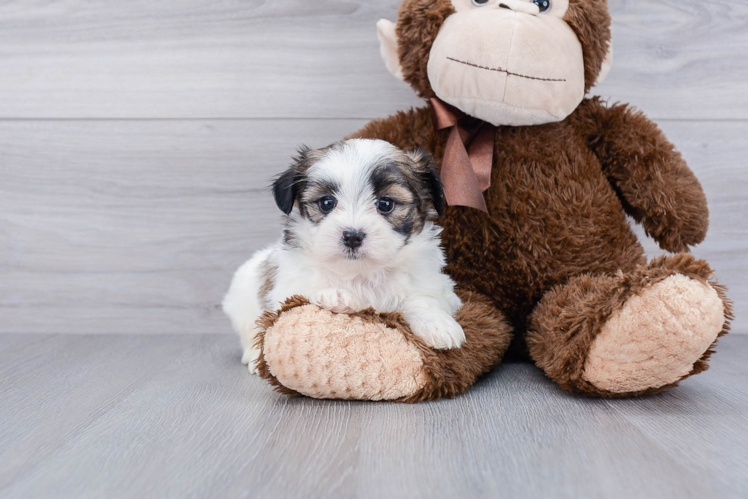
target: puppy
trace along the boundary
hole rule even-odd
[[[320,150],[301,149],[293,165],[275,180],[273,190],[277,205],[286,215],[283,236],[276,244],[258,252],[237,270],[222,306],[240,336],[244,353],[242,360],[253,373],[259,353],[254,346],[257,330],[256,321],[264,310],[275,310],[292,295],[304,295],[311,303],[338,313],[356,312],[371,307],[380,312],[401,312],[414,333],[435,349],[458,348],[465,340],[464,332],[453,316],[462,304],[454,292],[454,282],[442,272],[445,262],[439,239],[441,229],[432,222],[437,213],[442,216],[444,207],[441,182],[434,171],[431,157],[423,151],[405,152],[386,142],[377,140],[348,140]]]

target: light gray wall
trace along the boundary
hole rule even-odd
[[[285,167],[297,144],[326,145],[376,117],[419,104],[410,88],[392,78],[380,62],[374,24],[380,17],[394,19],[398,0],[289,0],[108,2],[65,0],[50,2],[15,0],[0,3],[0,333],[228,333],[229,327],[217,305],[237,264],[277,236],[279,217],[267,189],[270,177]],[[742,312],[748,309],[747,201],[748,183],[748,4],[723,0],[609,0],[614,20],[615,65],[606,83],[593,91],[614,101],[634,103],[660,123],[700,177],[711,203],[711,233],[694,254],[709,260],[737,305],[736,331],[748,332]],[[658,254],[657,246],[648,241],[648,252]]]

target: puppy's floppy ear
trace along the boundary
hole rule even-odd
[[[444,216],[444,198],[442,182],[439,177],[432,168],[423,174],[424,178],[429,190],[434,207],[439,216]]]
[[[276,178],[272,187],[275,200],[278,207],[287,215],[291,213],[298,194],[299,193],[302,171],[308,160],[307,156],[311,149],[307,146],[301,146],[292,166],[287,170]]]
[[[287,215],[291,213],[295,200],[294,185],[295,169],[292,167],[276,178],[273,184],[273,190],[275,201],[278,207]]]
[[[444,213],[444,198],[442,182],[440,178],[436,173],[436,167],[432,156],[425,150],[420,148],[406,153],[416,163],[419,176],[421,181],[428,191],[431,200],[438,215],[443,217]]]

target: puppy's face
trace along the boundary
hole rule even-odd
[[[431,157],[423,151],[404,152],[384,141],[364,140],[349,140],[318,150],[302,149],[293,166],[276,180],[273,187],[277,205],[289,216],[285,233],[285,244],[302,249],[320,263],[342,272],[358,272],[390,264],[414,236],[420,233],[428,220],[443,212],[443,195],[440,181],[434,172]]]

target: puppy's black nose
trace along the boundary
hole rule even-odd
[[[359,230],[348,230],[343,232],[343,241],[346,246],[352,249],[355,249],[361,246],[363,241],[365,237],[365,233]]]

